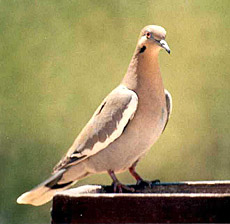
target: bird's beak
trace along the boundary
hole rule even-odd
[[[170,49],[166,41],[164,40],[162,40],[159,42],[161,47],[164,48],[170,55]]]

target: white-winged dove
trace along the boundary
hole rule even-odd
[[[41,205],[51,200],[55,192],[68,188],[79,180],[91,174],[102,173],[108,172],[113,180],[114,186],[114,191],[118,189],[120,193],[123,188],[127,189],[127,187],[119,182],[114,174],[128,170],[139,184],[143,179],[136,173],[135,168],[136,164],[146,153],[159,137],[162,133],[168,121],[171,112],[172,104],[171,97],[168,91],[164,89],[158,61],[158,56],[160,49],[164,49],[170,54],[169,47],[165,40],[166,32],[164,28],[154,25],[149,25],[142,29],[135,51],[130,63],[127,71],[120,85],[116,88],[106,97],[83,129],[61,161],[55,167],[52,176],[48,179],[30,191],[23,194],[17,199],[17,203],[24,204]]]

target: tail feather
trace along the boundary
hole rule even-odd
[[[63,190],[69,187],[76,182],[72,181],[71,181],[64,183],[62,181],[63,174],[66,172],[66,169],[61,169],[53,175],[48,179],[30,191],[27,192],[23,194],[17,199],[17,203],[22,204],[30,204],[36,206],[38,206],[46,203],[51,200],[56,192],[59,191]]]

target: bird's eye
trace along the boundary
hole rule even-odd
[[[150,32],[148,32],[147,31],[146,36],[148,39],[152,37],[150,36],[152,36]]]

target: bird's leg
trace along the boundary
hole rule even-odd
[[[130,174],[136,179],[137,183],[135,184],[139,185],[143,180],[140,176],[136,171],[135,169],[137,162],[135,162],[129,169]]]
[[[120,182],[117,178],[114,172],[115,171],[109,170],[108,173],[112,179],[113,181],[112,186],[113,184],[113,189],[114,193],[116,193],[118,188],[118,192],[121,193],[122,193],[122,189],[123,189],[130,192],[130,191],[132,192],[136,191],[134,189],[120,183]]]
[[[135,178],[137,182],[136,184],[138,185],[149,186],[150,186],[151,188],[152,184],[158,183],[161,181],[159,180],[149,181],[143,180],[139,174],[137,173],[135,169],[138,162],[137,160],[129,169],[130,174]]]

